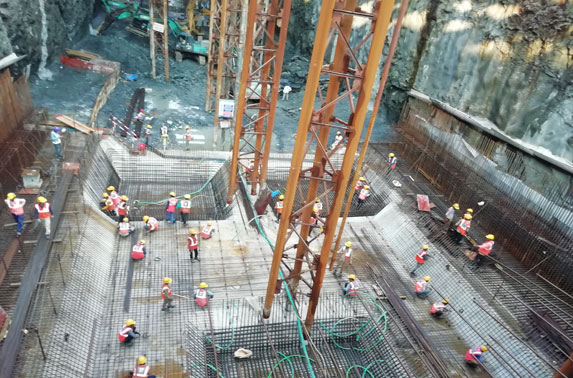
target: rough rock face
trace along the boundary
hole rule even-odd
[[[16,68],[20,70],[31,63],[33,71],[37,70],[42,56],[42,19],[46,20],[47,34],[45,44],[48,55],[51,57],[62,49],[69,46],[71,41],[87,31],[87,26],[93,12],[94,0],[0,0],[0,53],[2,57],[12,52],[18,55],[28,55],[25,59],[19,63]],[[42,7],[45,13],[42,15]]]
[[[496,0],[419,0],[410,2],[383,100],[389,121],[394,122],[398,119],[408,89],[414,88],[470,114],[489,119],[510,135],[529,143],[549,149],[555,154],[573,161],[573,48],[571,36],[573,32],[573,3],[565,0],[526,0],[518,1]],[[301,47],[312,46],[313,33],[297,33],[288,33],[292,44],[295,38],[309,39],[295,44]],[[316,8],[315,0],[306,4],[308,14]],[[299,25],[297,19],[290,29],[304,30],[305,25]],[[400,1],[397,1],[393,18],[397,16]],[[305,13],[306,22],[312,16]]]

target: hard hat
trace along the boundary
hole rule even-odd
[[[427,283],[428,282],[430,281],[430,276],[425,276],[424,279]]]
[[[144,111],[144,109],[139,109],[139,112],[143,113]]]
[[[453,206],[454,209],[459,210],[460,208],[459,204],[458,203],[454,203]]]
[[[137,359],[137,363],[140,365],[141,365],[145,364],[147,360],[145,356],[141,356]]]
[[[336,134],[338,135],[341,135],[341,132],[339,131],[338,130]]]
[[[148,129],[151,129],[152,127],[153,126],[149,124],[145,127]]]
[[[485,238],[492,240],[494,240],[494,236],[493,234],[489,234],[485,236],[487,237]]]
[[[447,304],[450,302],[446,299],[443,299],[442,302],[443,304]]]
[[[109,196],[107,193],[103,193],[103,197],[106,198],[110,197]]]
[[[173,197],[177,196],[176,195],[176,193],[174,192],[170,192],[169,195]]]
[[[388,157],[389,156],[390,157],[394,157],[395,156],[394,153],[389,153]]]
[[[319,211],[320,210],[316,207],[313,207],[313,212],[315,212],[315,213]]]
[[[365,178],[363,177],[359,177],[360,182],[361,181],[365,181]]]
[[[280,195],[279,198],[280,200],[284,200],[285,196],[284,198],[284,195]]]
[[[348,277],[348,279],[352,279],[352,280],[356,279],[356,276],[354,274],[350,274]]]
[[[37,202],[40,203],[46,203],[47,201],[47,199],[45,197],[41,196],[37,198]]]
[[[184,196],[185,199],[189,199],[192,197],[188,194],[187,194],[185,195]]]
[[[59,127],[55,127],[54,126],[53,131],[57,133],[60,132],[60,128]]]
[[[315,202],[319,203],[317,202],[321,202],[320,198],[317,198],[316,197]]]
[[[469,208],[465,211],[468,211],[466,212],[472,214],[474,211],[472,208]]]
[[[123,195],[121,196],[121,200],[126,201],[130,199],[127,197],[128,196]]]
[[[480,346],[482,347],[480,348],[482,352],[488,352],[489,350],[487,346],[483,345],[484,346]]]
[[[149,220],[149,216],[143,216],[143,218],[142,218],[144,222],[147,222]]]
[[[371,187],[369,185],[365,185],[364,188],[364,189],[368,189]]]
[[[348,247],[351,247],[352,246],[352,242],[350,241],[348,241],[344,244]]]
[[[135,325],[136,323],[133,319],[129,319],[127,320],[126,320],[125,324],[126,326]]]
[[[196,230],[192,229],[190,229],[189,232],[192,236],[193,235],[197,234]]]
[[[123,222],[129,222],[129,219],[126,217],[124,217],[123,220]]]
[[[114,191],[115,189],[115,187],[113,186],[108,186],[107,189],[109,191]]]
[[[212,224],[211,220],[210,222],[209,220],[207,223],[208,226],[211,226]]]
[[[186,125],[185,128],[186,130],[191,128],[189,127],[191,126]]]
[[[144,244],[147,242],[145,240],[141,240],[140,239],[139,244]]]
[[[470,214],[466,213],[464,216],[465,219],[470,220],[472,219],[472,216]]]
[[[8,193],[7,195],[7,199],[10,200],[14,200],[12,199],[16,198],[16,194],[14,193]]]
[[[199,286],[201,288],[206,288],[208,287],[207,283],[203,282],[201,282]]]
[[[429,249],[429,246],[428,245],[424,245],[421,247],[425,250]]]
[[[168,277],[164,277],[166,278],[163,278],[163,282],[164,284],[168,284],[172,282],[172,279]]]

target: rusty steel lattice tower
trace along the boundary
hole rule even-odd
[[[291,0],[284,0],[281,7],[278,0],[263,2],[254,0],[249,3],[248,19],[245,42],[239,94],[237,109],[228,199],[229,204],[235,191],[237,170],[240,165],[247,167],[249,160],[253,162],[250,175],[253,196],[257,193],[257,184],[261,186],[265,182],[271,143],[276,108],[278,99],[283,60],[291,8]],[[278,26],[280,30],[278,40],[274,34]],[[248,103],[252,100],[257,102]]]
[[[156,79],[156,55],[157,49],[162,50],[164,59],[164,67],[165,81],[169,82],[169,55],[168,36],[170,31],[168,21],[168,0],[149,0],[149,26],[150,48],[150,55],[152,66],[152,75],[153,79]],[[163,23],[156,22],[154,21],[159,18]]]
[[[295,245],[297,250],[294,267],[288,277],[292,291],[296,294],[304,261],[312,275],[311,295],[305,323],[309,332],[313,323],[323,279],[329,258],[339,216],[351,173],[370,98],[394,4],[393,0],[376,2],[371,12],[358,8],[356,0],[337,1],[325,0],[322,4],[297,133],[286,191],[283,211],[278,231],[263,313],[265,317],[270,316],[278,275],[284,252],[293,246],[292,236],[298,241]],[[325,201],[327,217],[319,220],[324,225],[324,238],[319,257],[316,261],[310,255],[309,234],[314,203],[317,198]],[[344,140],[329,152],[326,148],[332,128],[344,132]],[[335,115],[335,107],[342,101],[349,101],[350,113],[346,121]],[[330,158],[346,142],[343,161],[337,169]],[[305,155],[314,149],[314,159],[312,168],[302,170],[302,165]],[[336,44],[334,56],[331,62],[325,62],[325,52],[331,42]],[[355,18],[370,25],[363,35],[355,35],[366,28],[352,28]],[[320,75],[329,75],[329,84],[325,95],[319,85]],[[357,54],[361,49],[367,57],[366,63],[361,63]],[[335,195],[332,203],[328,203],[328,196],[331,192]],[[320,106],[314,109],[317,96]]]

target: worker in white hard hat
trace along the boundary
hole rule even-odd
[[[164,277],[162,283],[163,281],[163,284],[161,294],[161,298],[163,299],[163,303],[161,311],[166,311],[176,306],[172,304],[173,300],[173,297],[172,290],[170,285],[172,281],[173,280],[169,277]]]
[[[144,222],[144,228],[146,232],[152,232],[157,230],[159,225],[159,223],[157,219],[156,218],[145,215],[142,219]]]
[[[200,235],[202,238],[203,239],[209,239],[211,238],[213,233],[215,230],[213,224],[213,222],[209,221],[208,221],[206,225],[205,225],[200,233]]]
[[[51,217],[53,217],[53,213],[50,205],[45,197],[39,196],[35,205],[35,214],[37,221],[43,223],[45,228],[45,235],[47,239],[50,239],[51,231]]]
[[[131,319],[129,319],[125,322],[125,326],[120,331],[118,335],[118,338],[121,343],[127,344],[131,343],[132,340],[139,337],[140,333],[136,331],[135,323],[136,324],[135,320]]]
[[[331,150],[334,149],[339,146],[340,143],[341,145],[344,138],[341,131],[337,131],[335,138],[330,148]]]
[[[340,276],[345,265],[347,264],[352,265],[352,241],[347,241],[344,246],[340,248],[337,254],[337,265],[333,272],[334,276]]]
[[[157,376],[153,375],[149,375],[150,373],[150,368],[147,364],[147,359],[145,356],[141,356],[137,358],[137,363],[134,368],[133,371],[130,372],[130,376],[136,378],[154,378]]]
[[[170,224],[175,224],[176,220],[175,216],[175,212],[178,204],[178,199],[176,198],[176,194],[175,192],[171,192],[170,191],[168,200],[166,201],[166,205],[165,209],[166,213],[166,217]]]
[[[194,292],[193,298],[195,299],[197,305],[203,307],[208,305],[209,299],[213,298],[214,294],[211,292],[207,290],[208,286],[206,282],[201,282],[198,289]]]
[[[357,295],[358,293],[359,288],[359,284],[356,279],[356,277],[353,273],[348,276],[348,281],[345,286],[343,290],[344,296],[348,296],[352,297]]]
[[[20,236],[24,225],[24,207],[26,203],[26,199],[18,198],[15,193],[8,193],[5,202],[10,211],[10,212],[14,219],[17,224],[17,236]]]
[[[280,221],[284,205],[284,199],[285,197],[282,193],[280,196],[279,194],[279,199],[276,203],[275,205],[275,209],[277,214],[277,219]]]
[[[199,240],[197,236],[197,232],[195,229],[191,229],[190,231],[189,229],[188,244],[188,249],[190,253],[191,262],[194,264],[195,260],[200,261],[198,258],[199,249]]]
[[[122,237],[126,237],[133,233],[135,229],[135,228],[131,226],[129,222],[129,218],[125,217],[124,216],[118,226],[119,234]]]
[[[446,307],[449,303],[448,299],[443,299],[443,300],[432,304],[430,308],[430,314],[435,317],[440,317],[442,316],[444,312],[448,311],[448,308]]]
[[[416,295],[421,298],[425,298],[429,295],[430,291],[429,283],[431,279],[430,280],[430,276],[425,276],[423,279],[416,282],[414,288]]]
[[[423,245],[421,249],[415,257],[416,263],[415,267],[414,268],[409,274],[414,275],[416,270],[424,264],[426,259],[427,259],[432,256],[428,255],[429,246],[427,245]]]
[[[183,201],[182,199],[176,207],[180,209],[181,221],[182,221],[184,226],[188,225],[187,224],[187,221],[190,214],[191,204],[191,195],[189,194],[185,194]]]

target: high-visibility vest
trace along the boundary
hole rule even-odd
[[[16,198],[15,199],[11,201],[6,199],[5,202],[9,208],[11,213],[15,215],[23,215],[24,213],[24,206],[27,200]]]
[[[354,190],[356,190],[357,191],[362,189],[364,185],[364,183],[360,180],[358,180],[355,185]]]
[[[479,245],[478,249],[479,253],[484,255],[488,255],[491,253],[494,243],[494,241],[493,240],[489,240],[483,243],[484,244]]]
[[[458,226],[457,227],[457,231],[462,235],[466,235],[466,234],[470,227],[471,221],[469,220],[462,220]]]
[[[432,304],[430,311],[431,314],[437,314],[435,313],[440,312],[445,308],[445,304],[441,302],[437,302],[437,303]]]
[[[158,222],[156,218],[150,217],[147,222],[148,228],[149,231],[153,231],[158,229]]]
[[[119,195],[116,191],[112,191],[109,195],[109,197],[113,202],[115,206],[116,204],[116,207],[121,200],[121,197]]]
[[[203,239],[207,239],[211,238],[211,234],[213,230],[213,226],[207,225],[203,228],[203,229],[200,234]]]
[[[38,213],[38,218],[41,219],[49,218],[51,215],[50,211],[50,207],[49,203],[45,203],[43,206],[40,206],[40,204],[35,204],[35,208]]]
[[[191,201],[189,200],[182,200],[180,204],[181,204],[181,213],[189,214],[190,212],[191,205]]]
[[[197,249],[198,245],[198,241],[196,236],[194,235],[190,235],[188,238],[188,249],[191,251]]]
[[[118,337],[120,342],[124,342],[127,337],[129,333],[129,332],[133,332],[134,328],[130,326],[126,326],[119,332]]]
[[[108,198],[105,203],[106,206],[106,210],[113,211],[115,210],[115,204],[112,199]]]
[[[313,209],[317,214],[321,214],[323,208],[323,204],[320,202],[315,202]]]
[[[146,129],[145,133],[145,137],[148,138],[152,137],[151,136],[151,130],[147,129]]]
[[[423,280],[416,282],[416,283],[414,288],[416,293],[419,293],[425,290],[428,283],[424,280]]]
[[[208,295],[207,290],[201,288],[196,290],[195,295],[196,304],[203,307],[204,305],[205,307],[208,303]]]
[[[352,282],[349,282],[349,288],[347,292],[348,295],[351,296],[356,296],[358,291],[359,287],[358,283],[354,281],[350,281]]]
[[[422,264],[426,263],[424,258],[427,254],[427,253],[423,248],[416,256],[415,258],[417,263]]]
[[[481,348],[479,347],[469,349],[466,353],[465,358],[466,361],[470,361],[481,358],[482,353]]]
[[[391,169],[395,169],[397,164],[397,159],[395,156],[391,158],[388,158],[388,165],[389,165]]]
[[[164,284],[162,288],[162,290],[161,295],[162,299],[166,299],[166,297],[170,297],[169,298],[172,296],[172,292],[170,287],[168,284]]]
[[[186,141],[190,141],[191,139],[191,131],[188,130],[185,135]]]
[[[276,204],[275,207],[277,211],[278,214],[282,213],[284,205],[284,201],[283,200],[279,200]]]
[[[144,245],[138,243],[133,246],[131,254],[131,257],[136,260],[143,259],[145,256],[144,251],[143,253]]]
[[[139,365],[139,364],[134,367],[132,377],[145,378],[147,378],[149,374],[150,368],[149,366],[145,365]]]
[[[367,189],[361,189],[361,190],[358,197],[361,201],[364,201],[370,194],[369,190]]]
[[[123,222],[119,223],[119,234],[125,236],[129,235],[130,227],[130,226],[129,222]]]
[[[123,215],[123,216],[127,215],[127,204],[126,202],[122,200],[118,205],[118,215]]]
[[[341,251],[344,255],[344,263],[350,263],[352,251],[352,248],[347,247],[343,247]]]
[[[175,212],[176,207],[178,200],[175,198],[169,198],[167,202],[168,202],[167,212]]]

